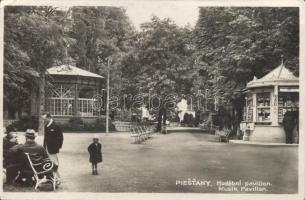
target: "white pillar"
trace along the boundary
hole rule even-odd
[[[272,125],[277,126],[278,124],[278,86],[276,85],[275,84],[273,93],[270,94],[272,94],[271,103],[271,117]]]
[[[256,93],[254,93],[252,94],[253,108],[253,122],[256,122],[257,120],[257,102]]]

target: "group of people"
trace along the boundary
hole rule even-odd
[[[63,134],[59,126],[55,123],[50,114],[47,113],[43,115],[45,122],[45,133],[43,142],[43,146],[39,145],[35,140],[38,134],[32,129],[27,129],[25,133],[25,143],[19,144],[15,130],[12,125],[7,125],[5,135],[3,139],[3,166],[6,171],[6,184],[18,183],[28,185],[33,185],[32,175],[28,173],[31,169],[29,162],[25,158],[25,154],[27,153],[34,156],[36,161],[48,159],[53,162],[53,175],[56,180],[56,184],[59,185],[60,183],[60,175],[58,169],[59,165],[58,154],[63,144]]]
[[[40,161],[48,159],[53,162],[52,176],[55,178],[57,186],[61,183],[60,178],[61,178],[58,170],[59,166],[58,154],[63,144],[63,133],[61,129],[54,121],[49,113],[43,115],[45,122],[45,132],[43,142],[43,146],[38,144],[35,140],[38,134],[32,129],[27,129],[25,133],[25,143],[21,145],[18,141],[17,136],[15,129],[12,125],[7,125],[5,135],[3,139],[3,166],[6,171],[6,184],[20,183],[26,185],[33,185],[34,183],[32,179],[33,174],[29,174],[28,172],[31,171],[31,167],[29,163],[25,158],[25,154],[27,153],[34,156],[36,161]],[[89,157],[89,161],[92,165],[92,175],[98,175],[98,163],[102,162],[102,146],[96,134],[93,138],[93,142],[88,146]]]

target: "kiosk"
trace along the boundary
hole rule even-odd
[[[244,109],[243,120],[240,125],[240,127],[244,134],[243,140],[248,141],[264,142],[285,143],[285,133],[282,125],[283,117],[286,111],[291,110],[298,110],[299,106],[299,79],[282,64],[266,75],[259,79],[255,78],[249,82],[245,90],[246,97],[246,104]]]

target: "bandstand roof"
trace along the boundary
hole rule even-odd
[[[255,76],[254,79],[252,81],[248,82],[247,87],[248,88],[259,87],[277,85],[290,85],[292,86],[299,85],[299,78],[295,76],[292,72],[285,67],[284,64],[281,64],[281,65],[277,67],[270,72],[261,78],[259,79],[258,80]]]
[[[93,77],[95,78],[104,78],[104,77],[99,75],[82,69],[74,66],[68,65],[62,65],[58,66],[55,66],[48,69],[47,68],[47,73],[51,75],[58,75],[75,76]]]

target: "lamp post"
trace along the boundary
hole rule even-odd
[[[152,89],[150,88],[148,92],[148,109],[150,112],[151,104],[151,93]]]
[[[208,105],[208,91],[210,90],[206,89],[205,92],[205,99],[206,99],[205,103],[205,107],[206,113],[207,111],[208,107],[207,109]]]
[[[106,105],[104,100],[105,94],[106,94],[105,89],[101,89],[102,101],[101,110],[103,110],[104,112],[105,106]]]
[[[111,59],[109,58],[107,58],[107,87],[106,85],[107,89],[106,87],[107,92],[106,101],[106,135],[108,135],[109,131],[109,95],[110,97],[109,90],[110,70],[110,65]]]
[[[217,110],[218,98],[215,94],[214,101],[214,110],[216,113]]]
[[[248,101],[248,97],[245,97],[245,102],[246,100],[245,105],[245,121],[249,120],[248,119],[248,104],[247,106]]]

